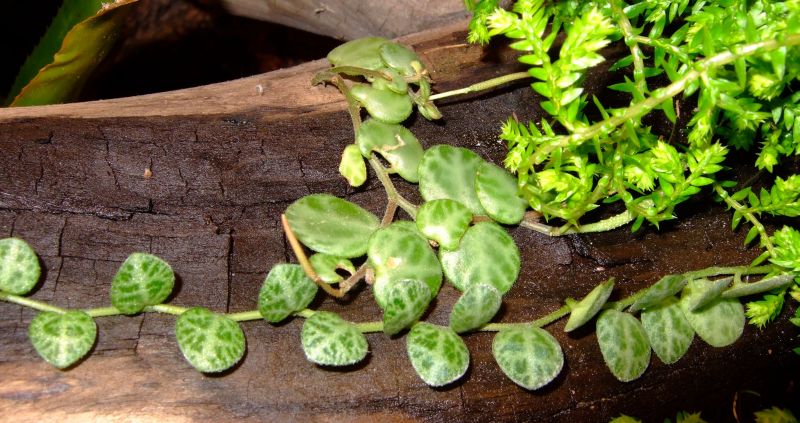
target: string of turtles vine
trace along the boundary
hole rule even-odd
[[[469,39],[480,42],[500,33],[512,38],[530,72],[508,75],[452,92],[432,95],[430,75],[417,55],[406,46],[374,36],[345,43],[328,54],[331,67],[317,74],[313,84],[332,83],[346,98],[356,141],[343,149],[339,171],[353,187],[366,182],[368,164],[387,192],[387,204],[382,218],[349,201],[325,194],[311,194],[292,203],[282,216],[283,227],[299,264],[277,264],[269,271],[258,295],[258,310],[224,314],[201,307],[183,307],[164,303],[173,290],[175,276],[169,264],[154,255],[138,252],[125,259],[110,284],[110,307],[70,310],[24,296],[37,286],[41,271],[37,255],[25,241],[15,238],[0,239],[0,299],[41,311],[29,323],[29,339],[41,358],[59,369],[69,368],[89,353],[97,337],[96,317],[156,312],[176,315],[175,333],[182,356],[199,372],[212,373],[228,370],[242,358],[247,344],[239,322],[261,320],[274,324],[293,317],[305,318],[299,340],[308,360],[322,366],[348,366],[363,360],[369,351],[365,333],[381,332],[394,337],[404,332],[410,365],[428,386],[444,386],[464,376],[471,358],[462,337],[471,332],[496,332],[491,349],[498,366],[515,383],[531,391],[549,384],[562,370],[565,358],[561,345],[544,327],[566,317],[566,333],[594,322],[600,351],[611,373],[622,382],[637,379],[647,370],[652,351],[667,365],[681,359],[696,336],[715,348],[731,345],[742,335],[746,319],[762,327],[779,314],[786,294],[800,299],[800,232],[788,225],[770,234],[760,220],[761,214],[800,216],[800,176],[775,177],[773,186],[759,191],[746,187],[730,193],[735,184],[717,180],[729,147],[712,138],[730,136],[738,124],[752,137],[764,136],[758,165],[771,171],[781,156],[800,149],[800,98],[791,92],[800,71],[796,47],[800,42],[798,2],[728,2],[727,8],[712,8],[722,1],[602,2],[552,2],[521,0],[510,10],[497,9],[497,1],[466,2],[474,12]],[[610,230],[632,222],[634,231],[646,220],[654,224],[674,217],[674,207],[709,186],[734,211],[733,227],[745,220],[752,225],[746,243],[758,239],[765,252],[749,265],[710,268],[665,276],[656,283],[619,301],[608,302],[615,280],[604,281],[579,300],[567,299],[561,308],[530,322],[492,323],[506,293],[513,288],[521,268],[520,252],[505,227],[517,225],[552,236]],[[433,101],[532,77],[547,116],[537,123],[523,124],[512,118],[503,126],[501,137],[510,145],[505,170],[468,149],[438,144],[426,149],[402,123],[416,110],[428,120],[442,117]],[[611,68],[633,76],[610,88],[631,94],[630,106],[609,110],[580,87],[586,71],[604,60],[598,51],[617,40],[624,40],[631,52]],[[383,316],[382,321],[353,323],[331,312],[307,309],[320,289],[337,299],[365,280]],[[697,99],[687,144],[653,134],[641,117],[658,110],[675,123],[681,96]],[[448,327],[420,321],[445,280],[462,293],[450,312]],[[582,215],[604,203],[624,203],[624,211],[598,222],[580,223]],[[417,186],[424,203],[417,206],[397,192],[391,174]],[[719,40],[719,29],[733,22],[744,27],[742,38]],[[670,82],[651,90],[647,80],[664,73]],[[764,298],[742,305],[741,298],[765,293]],[[595,122],[584,111],[593,105],[601,118]],[[395,219],[398,207],[414,220]],[[557,34],[564,34],[560,47],[554,47]],[[552,220],[565,222],[559,227],[546,224]]]

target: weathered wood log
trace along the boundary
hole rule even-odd
[[[370,2],[346,0],[206,0],[206,2],[219,3],[227,12],[240,16],[272,22],[318,34],[346,40],[367,36],[382,36],[392,38],[436,27],[466,18],[468,13],[462,0],[442,0],[434,2],[423,0],[375,1]]]
[[[27,239],[40,254],[46,274],[33,297],[71,308],[107,306],[110,281],[120,263],[133,251],[149,251],[171,262],[179,278],[179,290],[171,302],[231,312],[254,309],[260,282],[273,264],[294,260],[279,226],[279,215],[291,201],[310,193],[323,192],[345,197],[379,214],[386,198],[376,179],[353,191],[337,173],[339,153],[353,136],[341,96],[331,87],[310,87],[311,76],[327,64],[319,61],[293,68],[231,82],[154,95],[78,104],[0,110],[0,235]],[[299,344],[300,318],[275,326],[262,322],[243,323],[248,342],[246,358],[232,370],[216,377],[195,372],[182,358],[173,335],[174,317],[154,314],[98,319],[99,339],[90,357],[68,371],[58,371],[38,358],[26,338],[32,310],[0,302],[0,417],[15,422],[111,420],[128,421],[243,420],[247,421],[330,420],[383,421],[603,421],[625,412],[654,422],[682,410],[701,410],[713,421],[730,420],[735,393],[748,389],[764,394],[770,405],[798,395],[786,388],[797,381],[798,360],[789,350],[796,333],[784,319],[762,331],[747,327],[744,337],[728,348],[714,349],[696,339],[687,356],[670,367],[653,358],[646,375],[631,383],[619,383],[606,368],[591,328],[565,335],[561,321],[548,328],[564,347],[566,366],[556,382],[533,393],[517,387],[503,375],[491,357],[492,334],[481,333],[465,336],[472,355],[470,369],[462,381],[440,389],[430,389],[415,375],[405,354],[405,339],[369,334],[370,353],[366,362],[344,370],[321,368],[306,361]],[[521,250],[523,266],[518,283],[505,298],[499,321],[527,321],[560,307],[566,297],[581,297],[599,282],[616,276],[619,296],[629,294],[667,274],[711,266],[747,264],[757,252],[742,246],[743,234],[731,232],[724,208],[710,204],[680,209],[682,221],[632,234],[625,228],[606,234],[550,238],[518,228],[510,229]],[[495,140],[500,122],[513,113],[524,119],[533,117],[534,95],[523,84],[444,104],[442,122],[413,119],[412,129],[425,146],[446,143],[469,147],[496,161],[504,157],[504,146]],[[464,45],[464,24],[404,38],[426,60],[441,91],[518,69],[509,52]],[[361,288],[341,302],[320,296],[313,307],[335,311],[351,321],[377,320],[380,316],[368,288]],[[444,325],[458,292],[446,285],[425,320]],[[400,184],[400,189],[415,200],[413,187]]]

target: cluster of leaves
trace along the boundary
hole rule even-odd
[[[529,74],[538,81],[530,86],[545,99],[539,104],[548,117],[526,125],[511,117],[503,126],[500,137],[510,146],[504,165],[517,174],[519,187],[529,204],[546,217],[566,221],[563,231],[581,227],[581,217],[605,203],[622,202],[625,206],[624,219],[635,220],[632,229],[636,231],[645,220],[655,224],[675,217],[675,207],[710,186],[734,208],[733,228],[744,218],[753,225],[746,238],[746,245],[757,238],[766,251],[753,264],[769,259],[790,272],[800,255],[800,240],[786,235],[792,232],[788,226],[771,237],[759,220],[762,214],[786,217],[800,216],[800,174],[774,178],[774,186],[762,188],[758,195],[748,186],[730,195],[725,189],[736,185],[719,179],[730,149],[754,151],[756,168],[772,172],[782,157],[800,154],[800,93],[795,92],[800,71],[800,4],[796,1],[764,1],[720,0],[697,2],[688,0],[559,2],[544,0],[518,0],[510,11],[498,8],[496,0],[466,1],[474,13],[469,36],[471,42],[486,43],[491,37],[502,34],[512,40],[511,47],[523,53],[518,60],[530,66]],[[623,75],[623,81],[608,88],[631,96],[627,107],[606,108],[597,97],[587,95],[582,84],[587,70],[605,61],[601,50],[612,43],[623,43],[630,51],[608,69]],[[786,288],[747,305],[751,323],[761,326],[775,318],[782,309]],[[645,117],[657,110],[674,125],[667,139],[654,133]],[[678,126],[688,122],[688,135],[682,140]],[[688,115],[680,117],[680,104]]]

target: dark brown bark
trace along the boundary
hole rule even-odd
[[[320,192],[343,196],[379,214],[386,198],[375,177],[362,188],[352,190],[336,172],[340,151],[353,137],[342,99],[332,87],[309,87],[311,75],[326,64],[320,61],[294,68],[227,83],[143,97],[38,108],[0,110],[0,237],[15,236],[28,240],[41,256],[46,276],[32,297],[70,308],[108,306],[108,288],[118,265],[133,251],[149,251],[171,262],[179,278],[179,290],[171,302],[231,312],[254,309],[259,286],[272,264],[294,260],[278,223],[284,207],[303,195]],[[461,381],[441,389],[430,389],[416,376],[405,355],[405,339],[369,334],[370,352],[366,362],[345,370],[321,368],[306,361],[298,341],[302,319],[275,326],[262,322],[243,323],[249,346],[242,364],[220,376],[206,376],[195,371],[182,359],[173,335],[174,317],[154,314],[97,319],[100,336],[91,356],[70,370],[58,371],[39,359],[27,340],[26,329],[34,311],[0,302],[0,417],[12,421],[73,420],[235,420],[257,421],[318,420],[393,421],[604,421],[623,413],[657,422],[679,410],[703,410],[707,418],[730,419],[735,393],[753,389],[778,402],[797,396],[790,386],[796,379],[799,360],[789,351],[796,333],[783,317],[763,331],[748,326],[743,337],[729,348],[712,348],[696,339],[686,358],[668,367],[654,357],[645,376],[632,383],[619,383],[605,367],[592,329],[564,335],[562,321],[548,327],[564,348],[567,366],[555,382],[540,391],[526,392],[504,377],[491,356],[491,333],[466,335],[472,358],[469,372]],[[710,203],[679,210],[681,221],[632,234],[626,228],[606,234],[551,238],[517,228],[509,229],[521,249],[523,266],[518,283],[507,295],[498,321],[527,321],[560,307],[566,297],[580,297],[609,276],[617,277],[617,296],[627,295],[667,274],[711,266],[747,264],[757,252],[742,246],[743,233],[731,232],[724,208]],[[411,128],[425,146],[446,143],[472,148],[495,161],[502,159],[505,147],[496,140],[499,123],[513,113],[529,119],[535,98],[524,84],[444,104],[442,122],[413,119]],[[405,39],[427,60],[441,91],[517,69],[507,52],[484,54],[480,48],[463,46],[464,26],[455,26]],[[376,320],[381,316],[367,287],[339,302],[320,296],[313,306],[337,312],[352,321]],[[426,320],[443,325],[458,293],[446,284]],[[412,186],[399,187],[415,200]]]

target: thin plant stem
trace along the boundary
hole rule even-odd
[[[232,320],[239,322],[248,321],[254,321],[261,320],[264,318],[258,310],[249,310],[249,311],[230,313],[226,314],[225,316]]]
[[[747,209],[748,208],[732,198],[722,186],[718,184],[714,184],[714,191],[725,201],[727,205],[743,215],[758,231],[761,241],[771,256],[774,256],[774,247],[766,230],[762,223],[758,220],[754,214]]]
[[[95,318],[96,317],[104,317],[122,315],[123,313],[116,308],[117,307],[110,306],[106,307],[102,307],[98,308],[86,309],[83,311],[91,317]]]
[[[0,300],[6,301],[41,311],[55,312],[56,313],[63,314],[67,312],[67,310],[44,302],[13,294],[1,291],[0,292]]]
[[[635,37],[633,29],[630,22],[622,8],[619,0],[611,0],[610,3],[612,9],[617,18],[618,24],[626,43],[629,47],[631,52],[631,56],[633,60],[633,75],[637,91],[643,95],[647,92],[647,86],[644,73],[644,63],[641,50]]]
[[[307,276],[311,279],[328,294],[337,298],[343,297],[344,293],[331,287],[330,285],[321,280],[313,268],[302,246],[294,234],[284,213],[281,217],[282,225],[287,239],[294,253]]]
[[[429,99],[432,101],[454,96],[467,94],[485,90],[509,83],[517,80],[531,78],[531,75],[526,72],[519,72],[505,75],[477,83],[464,88],[431,95]]]
[[[416,216],[417,209],[418,207],[400,195],[390,178],[387,171],[373,153],[368,160],[373,170],[384,187],[389,201],[394,202],[414,219]],[[386,216],[384,216],[384,220],[386,220]]]

